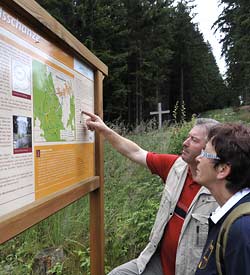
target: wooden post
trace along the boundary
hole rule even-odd
[[[162,126],[162,115],[165,114],[170,113],[170,112],[169,110],[163,111],[162,110],[161,103],[158,103],[158,111],[150,112],[150,115],[153,115],[158,114],[158,128],[160,129]]]
[[[96,156],[95,161],[95,173],[99,176],[100,182],[99,188],[90,194],[90,252],[91,271],[91,275],[104,275],[104,164],[103,141],[103,137],[96,133],[95,142],[95,152]],[[102,87],[103,75],[100,71],[96,71],[95,76],[95,113],[98,114],[103,119],[103,112],[102,105],[103,107]]]

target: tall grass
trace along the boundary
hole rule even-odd
[[[89,216],[88,197],[85,197],[65,208],[29,229],[11,240],[0,246],[0,275],[25,275],[32,274],[32,264],[36,254],[42,250],[48,248],[59,247],[63,247],[65,254],[65,262],[60,264],[64,266],[64,274],[68,275],[73,274],[87,274],[89,265],[83,265],[89,262],[88,258],[81,256],[88,254],[88,250],[89,230],[88,226],[89,220]],[[60,273],[52,273],[56,275]]]

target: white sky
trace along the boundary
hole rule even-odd
[[[198,6],[193,10],[197,14],[194,19],[193,21],[194,23],[198,23],[199,28],[204,37],[204,40],[209,42],[211,44],[216,61],[222,75],[225,73],[226,70],[225,59],[220,57],[221,53],[221,45],[219,42],[219,32],[214,33],[214,28],[212,31],[211,28],[213,24],[218,18],[218,17],[221,12],[222,8],[218,6],[217,0],[194,0],[194,4]]]

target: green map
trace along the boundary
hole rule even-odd
[[[75,138],[75,101],[73,93],[73,79],[70,77],[34,59],[32,64],[33,78],[33,96],[34,128],[34,138],[36,142],[43,141],[47,142],[68,141],[73,141]]]

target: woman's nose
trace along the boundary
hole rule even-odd
[[[200,161],[201,155],[199,155],[195,158],[197,163],[201,162]]]

